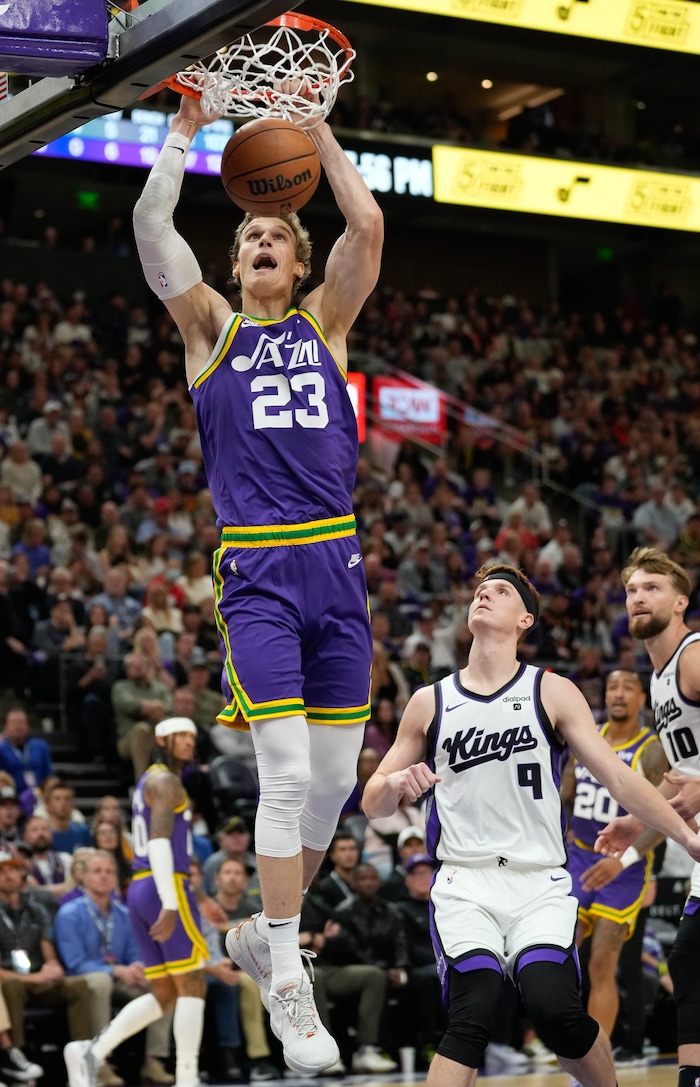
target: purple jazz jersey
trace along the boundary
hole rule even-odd
[[[347,390],[346,376],[333,357],[313,316],[292,308],[280,321],[256,320],[242,314],[234,314],[221,333],[209,361],[190,389],[196,412],[207,479],[218,521],[221,526],[292,525],[351,514],[358,452],[357,424]]]
[[[228,704],[218,720],[232,726],[239,710],[245,721],[305,713],[310,723],[337,725],[361,723],[368,719],[372,643],[362,558],[355,534],[308,543],[291,543],[279,546],[243,547],[226,543],[213,555],[217,621],[224,658],[223,687]]]
[[[195,896],[186,877],[176,874],[175,878],[178,906],[176,925],[172,935],[167,941],[157,942],[150,937],[149,930],[157,919],[161,909],[161,904],[152,875],[137,875],[130,885],[127,894],[127,903],[146,976],[151,978],[174,974],[188,973],[200,968],[208,958],[206,943],[201,933],[200,918]]]
[[[579,901],[579,921],[588,932],[592,929],[595,919],[604,918],[629,926],[628,939],[632,934],[648,886],[652,866],[650,853],[622,871],[602,889],[585,891],[581,886],[581,879],[584,872],[603,857],[577,843],[568,844],[568,857],[567,868],[572,878],[572,893]]]
[[[151,809],[145,797],[144,792],[147,781],[151,775],[164,772],[169,773],[168,767],[161,764],[152,764],[137,782],[132,799],[133,870],[135,874],[151,872],[147,849],[151,834]],[[175,872],[188,876],[190,861],[193,852],[191,837],[191,811],[187,800],[183,805],[175,810],[171,842]]]

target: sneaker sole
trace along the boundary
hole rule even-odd
[[[290,1057],[283,1047],[283,1055],[286,1065],[293,1071],[300,1075],[311,1076],[323,1073],[326,1069],[330,1068],[340,1060],[340,1052],[336,1046],[337,1054],[333,1059],[323,1063],[323,1065],[318,1065],[312,1066],[303,1064],[295,1059]]]
[[[250,918],[227,932],[225,939],[225,949],[231,960],[255,981],[259,988],[263,1004],[268,1014],[270,1009],[269,1000],[270,977],[264,973],[250,947],[245,930],[247,926],[256,923]]]

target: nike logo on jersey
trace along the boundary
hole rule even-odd
[[[347,565],[348,569],[352,568],[357,565],[362,561],[362,553],[354,553],[348,561]]]
[[[450,712],[463,706],[468,703],[464,700],[463,702],[449,706],[445,707],[445,712]]]

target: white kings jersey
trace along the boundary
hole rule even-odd
[[[653,672],[650,681],[650,696],[656,729],[670,764],[682,773],[692,776],[700,776],[700,703],[688,700],[680,692],[678,681],[678,671],[681,653],[692,643],[700,640],[700,633],[689,633],[682,640],[672,656],[659,673]]]
[[[435,684],[436,712],[427,734],[427,762],[441,779],[428,797],[426,848],[437,860],[458,865],[510,865],[514,867],[559,867],[567,861],[564,842],[565,816],[559,793],[561,756],[566,746],[558,740],[542,704],[540,691],[543,670],[522,663],[511,681],[488,697],[465,689],[456,672]]]

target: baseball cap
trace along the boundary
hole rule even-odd
[[[424,853],[419,853],[412,856],[406,861],[405,866],[407,872],[410,872],[419,865],[427,865],[434,869],[435,867],[435,861],[428,855]]]
[[[5,864],[9,864],[18,867],[22,867],[22,861],[13,853],[7,850],[0,851],[0,865]]]
[[[197,734],[196,726],[190,718],[184,717],[171,717],[158,723],[155,728],[155,735],[157,738],[164,737],[180,732],[189,732],[195,735]]]
[[[179,465],[178,470],[178,474],[184,474],[188,473],[197,474],[197,466],[194,461],[189,460],[185,460]]]
[[[234,816],[228,820],[221,826],[220,833],[225,834],[240,832],[246,833],[249,832],[249,827],[245,820],[239,816]]]
[[[62,406],[60,402],[54,399],[49,399],[51,400],[47,400],[44,406],[43,413],[46,414],[54,411],[57,412],[61,412]]]
[[[14,787],[10,785],[5,785],[0,788],[0,803],[7,801],[17,801],[18,799],[17,793]]]
[[[423,828],[414,826],[406,827],[399,833],[397,841],[397,847],[400,848],[408,841],[415,838],[425,843],[425,832]]]
[[[166,497],[159,497],[153,502],[153,507],[156,512],[170,512],[172,508],[172,502]]]

